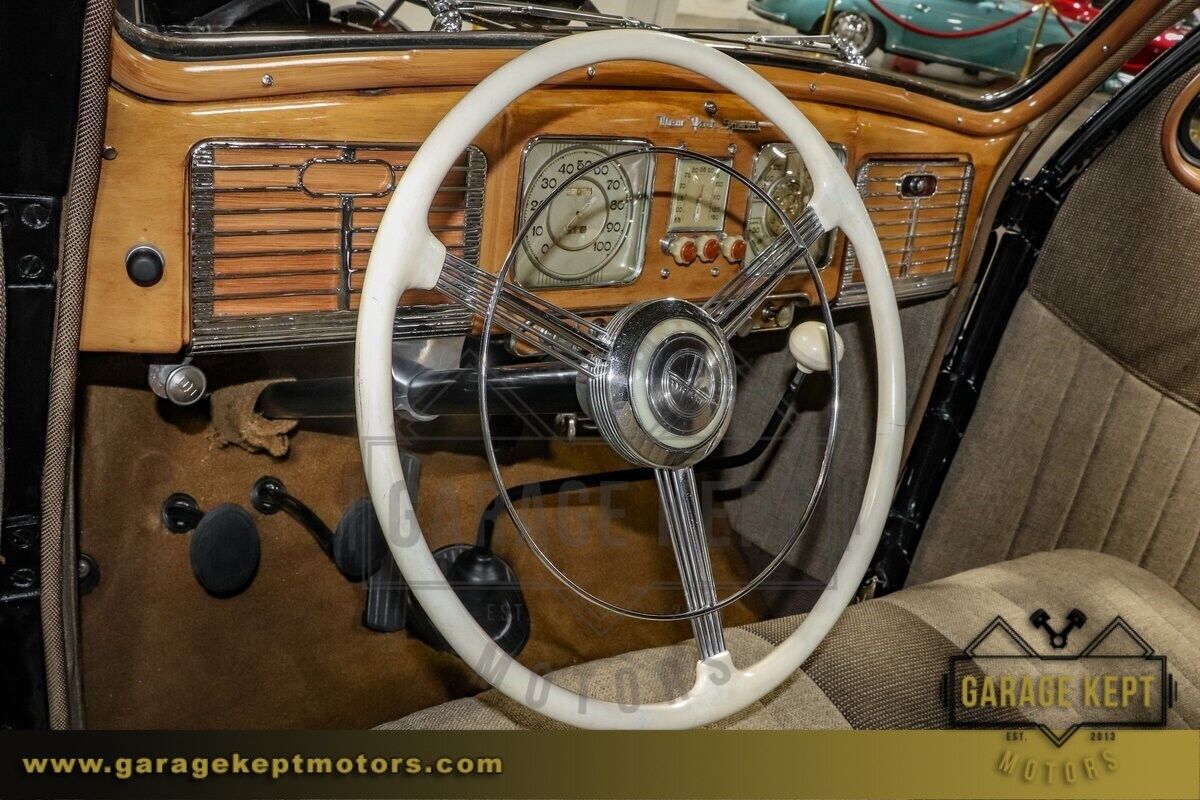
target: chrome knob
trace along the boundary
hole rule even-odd
[[[199,367],[186,362],[180,364],[150,365],[148,379],[151,390],[158,396],[168,400],[177,406],[190,406],[201,400],[207,391],[207,381],[204,373]]]

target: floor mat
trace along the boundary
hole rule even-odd
[[[188,562],[188,536],[166,533],[159,518],[160,502],[172,492],[188,491],[207,509],[226,501],[248,506],[249,487],[262,474],[275,474],[332,527],[350,502],[366,494],[356,439],[346,433],[301,429],[286,457],[278,458],[213,445],[204,413],[176,409],[141,389],[91,385],[85,392],[80,444],[78,501],[81,549],[100,562],[102,583],[81,601],[86,720],[90,728],[363,728],[485,688],[455,655],[437,653],[406,635],[369,633],[359,622],[366,588],[343,580],[304,530],[283,515],[256,516],[262,539],[261,567],[252,586],[230,600],[210,598],[194,580]],[[632,489],[609,487],[588,498],[561,496],[526,514],[531,530],[571,577],[611,600],[659,611],[681,606],[674,561],[649,483]],[[533,635],[520,661],[540,673],[620,652],[671,643],[691,636],[687,623],[653,623],[617,617],[575,597],[539,564],[505,518],[497,528],[496,550],[511,561],[520,575],[533,621]],[[472,540],[479,515],[496,491],[469,432],[424,444],[419,517],[432,546]],[[605,447],[556,443],[506,470],[506,482],[535,480],[620,465]],[[714,536],[711,545],[715,575],[723,596],[746,580],[744,561],[729,536]],[[753,607],[739,605],[725,611],[724,623],[736,626],[759,618]],[[616,505],[615,519],[600,512],[599,499]]]

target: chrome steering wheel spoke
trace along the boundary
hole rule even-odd
[[[545,300],[513,283],[505,282],[499,292],[494,317],[495,324],[512,334],[520,341],[568,365],[588,377],[600,376],[609,357],[610,344],[608,335],[604,327]],[[436,288],[485,319],[497,287],[497,276],[468,262],[448,252]]]
[[[702,306],[728,336],[732,336],[744,322],[766,299],[778,284],[794,267],[797,260],[806,256],[807,252],[826,232],[813,208],[809,205],[796,221],[784,221],[788,228],[731,279]]]
[[[718,601],[695,473],[691,466],[679,469],[656,469],[655,474],[659,496],[666,519],[688,610],[693,612],[716,607]],[[690,619],[696,640],[700,660],[706,660],[726,650],[719,610],[713,610]]]

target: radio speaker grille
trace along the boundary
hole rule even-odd
[[[193,149],[190,162],[190,216],[192,349],[196,351],[256,348],[351,340],[370,249],[389,198],[417,148],[416,144],[348,144],[280,142],[205,142]],[[484,154],[473,146],[465,152],[446,178],[430,212],[429,226],[449,250],[472,263],[478,263],[485,166]],[[416,336],[467,330],[471,312],[449,305],[433,291],[406,294],[397,317],[397,335]]]
[[[960,257],[965,221],[970,200],[973,166],[968,160],[947,157],[938,159],[871,159],[858,169],[856,182],[881,243],[898,298],[937,294],[947,290],[953,283]],[[849,246],[838,301],[839,307],[866,303],[865,289],[854,252]]]

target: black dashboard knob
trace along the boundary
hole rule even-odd
[[[134,247],[127,253],[125,263],[128,276],[137,286],[149,287],[158,283],[164,275],[164,260],[160,250],[150,245],[139,245]]]

